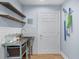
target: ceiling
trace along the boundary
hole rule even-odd
[[[63,3],[65,1],[63,0],[20,0],[20,2],[24,5],[59,5]]]

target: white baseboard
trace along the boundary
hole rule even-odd
[[[64,59],[70,59],[62,52],[59,53],[63,56]]]
[[[33,54],[60,54],[60,52],[33,52]]]
[[[33,52],[33,55],[37,55],[39,53],[37,52]]]
[[[57,52],[49,53],[45,52],[47,53],[43,52],[35,52],[33,53],[34,55],[41,54],[61,54],[62,55],[64,59],[70,59],[62,52]]]
[[[38,54],[59,54],[59,52],[38,52]]]

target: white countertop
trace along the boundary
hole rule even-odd
[[[25,41],[26,43],[28,39],[26,40],[16,41],[8,43],[4,43],[3,46],[13,46],[18,45],[19,46],[25,43]]]

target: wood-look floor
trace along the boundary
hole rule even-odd
[[[61,55],[57,54],[51,54],[47,55],[32,55],[30,59],[64,59]],[[25,58],[24,57],[24,59],[25,59]]]

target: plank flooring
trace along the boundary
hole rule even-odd
[[[41,54],[43,55],[32,55],[30,59],[64,59],[61,55],[57,54],[51,54],[47,55]],[[24,59],[25,59],[25,58],[24,57]]]

